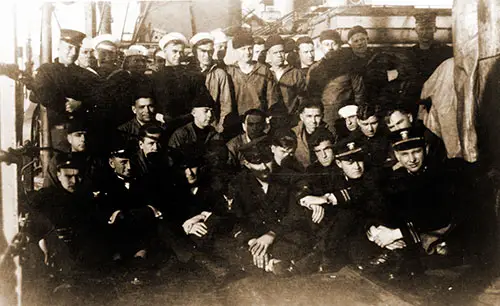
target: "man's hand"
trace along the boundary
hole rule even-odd
[[[66,112],[72,113],[79,109],[82,105],[82,102],[80,101],[75,100],[71,98],[67,98],[66,97],[67,101],[65,105],[65,108]]]
[[[303,206],[307,207],[308,209],[312,209],[311,206],[314,205],[321,205],[328,204],[328,199],[325,198],[327,197],[319,196],[313,196],[309,195],[304,197],[299,200],[300,205]]]
[[[313,222],[318,224],[323,220],[325,212],[323,207],[320,205],[311,205],[310,208],[313,211],[312,216],[312,220]]]
[[[402,248],[406,247],[406,242],[405,244],[404,240],[400,239],[390,244],[385,247],[386,248],[390,250],[402,249]]]
[[[192,226],[190,231],[189,234],[193,234],[199,237],[201,237],[207,234],[208,233],[208,229],[206,225],[204,223],[200,222],[198,223],[196,223]]]
[[[275,237],[275,233],[270,231],[260,237],[255,239],[251,239],[249,242],[249,250],[252,254],[253,255],[259,257],[263,256],[268,253],[267,252],[267,251],[270,246],[274,241]]]
[[[255,255],[253,255],[253,261],[254,265],[261,269],[265,269],[267,265],[268,267],[269,262],[269,258],[268,254],[265,254],[261,256]]]
[[[376,229],[378,229],[379,233],[373,236],[373,241],[378,245],[383,248],[402,238],[403,238],[401,231],[398,229],[391,229],[384,226],[380,226]]]

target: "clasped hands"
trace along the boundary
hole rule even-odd
[[[315,196],[309,195],[304,197],[299,200],[300,205],[305,207],[312,211],[312,221],[319,224],[324,218],[325,211],[322,205],[326,205],[330,204],[335,205],[337,204],[337,200],[333,194],[326,194],[322,196]]]
[[[269,247],[271,246],[274,241],[276,234],[270,230],[269,232],[257,238],[253,238],[248,241],[249,251],[252,253],[254,265],[262,269],[266,268],[268,266],[270,258],[267,252]]]
[[[406,244],[403,239],[403,236],[400,229],[393,229],[380,225],[376,227],[372,225],[366,233],[369,240],[375,243],[382,248],[386,248],[392,250],[404,248]]]

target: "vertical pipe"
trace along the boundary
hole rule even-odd
[[[99,2],[100,15],[101,15],[99,34],[112,34],[112,28],[111,26],[112,22],[111,7],[111,3],[108,1],[103,1]]]
[[[51,24],[53,7],[51,3],[47,2],[43,4],[42,11],[42,24],[41,39],[40,62],[41,64],[46,63],[50,63],[52,60],[52,29]],[[50,131],[47,111],[45,107],[40,104],[40,116],[41,126],[40,145],[43,147],[51,147],[51,142]],[[40,155],[42,163],[44,178],[48,174],[47,169],[50,158],[49,151],[41,151]]]
[[[96,35],[96,9],[94,1],[84,2],[85,18],[85,34],[89,37],[95,37]]]

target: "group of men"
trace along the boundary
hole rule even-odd
[[[227,40],[223,33],[198,33],[188,41],[181,33],[170,33],[161,39],[153,66],[148,66],[144,48],[133,46],[126,50],[121,68],[117,64],[118,45],[109,37],[96,38],[90,47],[81,32],[62,29],[58,62],[40,66],[32,87],[32,101],[46,105],[49,112],[55,148],[59,150],[51,160],[44,187],[30,200],[33,219],[32,235],[45,255],[45,262],[66,269],[97,266],[103,263],[134,262],[173,254],[179,262],[193,262],[206,269],[218,279],[224,279],[232,271],[266,271],[282,276],[303,273],[335,271],[350,261],[367,270],[384,270],[390,266],[393,272],[422,272],[420,258],[423,253],[444,256],[464,249],[453,236],[466,222],[466,211],[471,198],[463,193],[467,180],[460,172],[468,167],[459,161],[448,160],[443,142],[415,118],[420,80],[428,77],[430,57],[443,56],[447,47],[435,45],[427,34],[436,26],[427,18],[416,26],[421,42],[411,50],[414,56],[413,74],[408,74],[407,63],[400,57],[368,49],[368,32],[358,25],[348,32],[349,48],[345,48],[336,30],[326,30],[320,34],[320,47],[326,56],[314,63],[314,41],[309,37],[299,37],[292,49],[280,35],[271,35],[264,40],[242,30],[232,38],[232,47],[238,55],[236,63],[229,65],[223,61]],[[186,46],[191,46],[192,58],[184,56]]]

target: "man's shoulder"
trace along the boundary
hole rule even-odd
[[[226,145],[230,148],[241,146],[244,142],[244,134],[239,134],[241,135],[238,135],[229,140]]]

